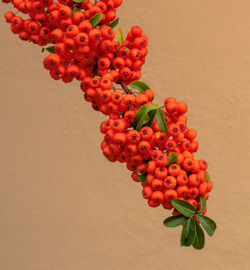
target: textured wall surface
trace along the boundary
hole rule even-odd
[[[208,215],[217,221],[218,228],[213,238],[206,237],[206,248],[201,251],[179,247],[180,229],[167,229],[162,224],[162,220],[169,215],[163,208],[151,209],[142,198],[140,185],[134,183],[124,165],[109,163],[102,155],[100,148],[102,137],[99,131],[100,122],[106,118],[92,110],[89,104],[84,101],[78,83],[65,84],[51,80],[47,71],[43,69],[41,48],[26,42],[22,42],[10,32],[10,27],[2,17],[8,6],[0,3],[0,62],[0,258],[0,270],[95,270],[204,269],[228,269],[245,270],[250,269],[249,257],[250,225],[249,204],[250,181],[248,176],[250,147],[250,2],[246,0],[195,0],[191,1],[161,0],[125,0],[118,13],[125,32],[134,24],[142,26],[149,37],[149,54],[143,70],[143,78],[156,92],[156,101],[160,106],[166,96],[174,96],[178,99],[186,101],[189,106],[189,125],[199,131],[200,149],[197,156],[207,160],[214,184],[214,189],[208,201]]]

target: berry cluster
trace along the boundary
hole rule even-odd
[[[187,119],[184,115],[187,111],[187,106],[183,101],[177,102],[174,97],[170,97],[165,100],[164,115],[168,128],[168,133],[162,132],[156,120],[153,121],[152,127],[144,126],[138,131],[131,128],[136,113],[142,104],[152,104],[153,91],[149,88],[144,94],[140,94],[135,97],[128,95],[123,96],[119,93],[114,92],[110,97],[111,101],[116,101],[117,107],[124,103],[128,106],[127,110],[121,115],[117,112],[110,114],[109,120],[103,122],[101,126],[101,132],[105,134],[102,144],[103,153],[109,161],[127,162],[127,168],[132,171],[132,179],[139,183],[138,172],[146,175],[146,183],[141,183],[143,187],[142,192],[143,197],[148,200],[149,206],[156,207],[162,204],[164,208],[169,209],[173,208],[171,201],[177,198],[186,200],[196,208],[200,208],[199,197],[203,196],[208,200],[209,193],[212,189],[213,184],[211,180],[206,181],[207,162],[203,160],[195,160],[194,153],[198,150],[199,144],[195,139],[197,135],[197,130],[187,128]],[[169,164],[169,155],[175,153],[177,158],[176,163]],[[175,208],[172,214],[178,214]],[[130,103],[126,103],[129,97]]]
[[[112,82],[116,82],[122,81],[127,84],[141,77],[141,68],[145,60],[147,52],[147,37],[142,34],[142,29],[135,25],[131,30],[121,46],[114,40],[115,36],[115,32],[110,26],[102,25],[97,28],[93,27],[89,20],[82,20],[79,25],[73,24],[69,25],[64,33],[61,29],[55,29],[51,34],[51,38],[55,44],[54,48],[55,52],[51,54],[44,59],[44,67],[49,70],[52,77],[57,80],[61,79],[65,82],[70,82],[75,78],[82,81],[82,90],[91,81],[92,77],[98,76],[101,77],[102,81],[106,80],[106,85],[100,88],[104,90],[110,89]],[[98,79],[95,79],[90,87],[95,90],[100,86]]]
[[[58,1],[50,0],[2,0],[7,3],[12,2],[16,9],[21,12],[28,15],[29,19],[24,19],[10,11],[5,14],[7,22],[11,23],[11,29],[14,34],[19,34],[20,39],[32,41],[37,44],[43,46],[56,40],[53,39],[62,35],[70,25],[79,25],[81,21],[90,19],[94,15],[98,13],[102,13],[102,24],[109,24],[116,16],[116,8],[122,4],[122,0],[106,0],[100,1],[94,4],[88,0],[81,3],[77,3],[70,0],[62,0]]]
[[[157,207],[161,205],[166,209],[173,209],[173,219],[177,215],[176,220],[168,219],[164,221],[166,226],[180,225],[189,226],[188,222],[194,226],[205,221],[201,218],[206,212],[207,208],[205,203],[213,186],[207,171],[208,166],[205,160],[198,160],[194,158],[194,153],[199,149],[199,144],[196,139],[197,131],[187,126],[187,119],[184,115],[187,111],[187,105],[182,101],[177,102],[175,98],[171,97],[166,98],[164,105],[160,108],[153,104],[154,92],[145,83],[138,81],[141,76],[141,69],[147,54],[148,39],[139,26],[133,26],[124,41],[122,30],[118,30],[118,41],[115,40],[115,33],[113,29],[118,22],[116,15],[116,8],[121,5],[123,0],[105,0],[92,2],[88,0],[3,0],[7,3],[11,2],[18,11],[24,13],[29,18],[25,19],[9,11],[5,14],[6,21],[11,24],[11,32],[19,35],[20,39],[30,41],[40,46],[51,45],[45,49],[51,53],[43,61],[44,68],[49,70],[51,77],[56,80],[62,79],[63,82],[68,83],[75,79],[80,81],[85,100],[92,103],[92,108],[108,116],[108,120],[102,122],[100,130],[104,137],[101,148],[105,157],[112,162],[118,161],[127,165],[127,169],[132,171],[132,179],[137,182],[141,182],[143,196],[151,207]],[[183,245],[192,245],[198,249],[203,247],[201,234],[193,234],[191,238],[182,239]],[[203,228],[213,227],[209,232],[215,231],[216,225],[211,223]],[[195,242],[196,237],[200,237],[199,242]],[[191,231],[199,230],[199,226]]]

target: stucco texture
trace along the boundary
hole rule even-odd
[[[249,213],[250,185],[248,172],[250,148],[250,4],[249,0],[195,0],[189,1],[163,0],[125,0],[119,10],[120,24],[126,33],[132,25],[140,25],[149,37],[149,54],[143,69],[143,79],[156,91],[156,103],[161,106],[166,96],[174,96],[179,100],[184,100],[189,106],[188,119],[189,126],[197,129],[200,148],[196,156],[207,160],[214,185],[214,189],[208,201],[208,215],[217,222],[218,228],[212,238],[206,237],[206,247],[200,251],[189,248],[181,248],[179,244],[180,228],[170,229],[164,227],[161,222],[170,214],[162,208],[151,209],[142,197],[140,185],[132,181],[124,165],[108,162],[103,156],[100,149],[102,137],[99,131],[100,122],[106,118],[99,113],[94,112],[89,104],[85,102],[78,82],[67,84],[52,80],[41,64],[46,53],[41,53],[41,48],[30,43],[21,41],[10,32],[10,26],[4,22],[3,14],[9,9],[6,4],[0,3],[0,62],[0,270],[104,270],[195,269],[212,270],[227,269],[246,270],[250,269],[249,257],[250,251]]]

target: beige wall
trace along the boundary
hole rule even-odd
[[[180,248],[179,243],[180,230],[163,228],[162,220],[169,215],[162,209],[150,209],[142,198],[140,186],[131,181],[129,174],[124,165],[108,163],[100,151],[101,136],[99,126],[104,117],[99,113],[94,112],[83,99],[78,83],[68,84],[52,81],[42,66],[43,55],[39,47],[18,40],[9,30],[9,25],[0,20],[0,126],[0,270],[93,270],[204,269],[232,269],[241,270],[250,269],[249,257],[250,225],[249,204],[250,101],[250,2],[246,0],[195,0],[189,1],[163,0],[126,0],[118,12],[124,30],[135,24],[141,25],[150,39],[149,53],[142,77],[156,92],[156,101],[161,105],[166,96],[174,96],[187,102],[189,106],[189,124],[199,131],[200,148],[198,156],[207,159],[214,184],[214,189],[208,202],[208,215],[217,221],[218,229],[212,239],[207,239],[205,249],[199,252],[192,249]],[[1,17],[9,8],[1,2],[0,11]]]

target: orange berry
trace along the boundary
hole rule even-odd
[[[178,197],[182,197],[184,198],[188,196],[188,192],[189,190],[187,186],[185,185],[181,186],[178,186],[176,189],[176,190]]]
[[[168,169],[169,174],[172,176],[176,176],[180,174],[181,169],[179,165],[177,164],[171,164]]]
[[[199,192],[200,197],[201,196],[205,196],[205,195],[207,191],[207,182],[204,182],[200,184],[198,188]]]
[[[166,142],[167,138],[167,134],[162,132],[157,131],[154,136],[155,142],[159,144],[164,144]]]
[[[172,103],[176,103],[177,102],[175,98],[173,97],[169,97],[167,98],[166,98],[164,102],[165,106],[167,105],[165,104]]]
[[[143,158],[142,155],[137,153],[136,155],[131,156],[129,161],[132,165],[136,165],[137,167],[137,165],[142,163],[143,162]]]
[[[173,189],[168,189],[170,190],[166,190],[164,194],[165,200],[169,202],[173,201],[172,200],[177,198],[177,192]]]
[[[193,159],[187,158],[185,158],[183,162],[182,166],[186,171],[190,171],[193,167]]]
[[[127,141],[130,143],[138,143],[140,140],[140,133],[138,131],[134,130],[130,130],[130,132],[129,130],[126,136],[127,136]]]
[[[195,139],[197,135],[197,131],[194,129],[188,129],[185,135],[185,136],[189,141],[190,139],[190,141]]]
[[[203,170],[207,170],[208,166],[207,162],[204,160],[200,160],[198,161],[201,169]]]
[[[153,160],[152,160],[148,162],[147,165],[147,172],[150,174],[154,174],[156,167],[156,162]]]
[[[181,114],[181,115],[186,113],[188,109],[186,103],[183,101],[181,101],[177,103],[177,109],[179,114]]]
[[[168,176],[164,179],[164,183],[163,183],[165,188],[168,189],[174,189],[177,183],[176,178],[172,176]]]
[[[137,26],[133,26],[131,29],[131,33],[133,36],[134,37],[140,37],[142,35],[143,31],[141,27]]]
[[[173,204],[172,206],[171,202],[166,201],[162,203],[163,207],[166,209],[171,210],[173,208]]]
[[[193,157],[194,157],[192,153],[187,150],[185,150],[182,152],[182,156],[183,155],[185,159],[192,159],[193,161]]]
[[[133,155],[137,153],[138,149],[137,150],[137,145],[135,144],[127,144],[124,150],[125,150],[125,152],[129,155]]]
[[[196,160],[194,160],[193,163],[193,167],[191,171],[194,173],[198,173],[200,170],[199,162]]]
[[[200,184],[201,183],[205,182],[205,176],[206,178],[205,173],[205,171],[201,170],[197,173],[200,180]]]
[[[189,188],[189,190],[188,194],[189,198],[194,199],[199,195],[199,191],[198,188],[194,187],[190,187],[192,188]]]
[[[152,137],[154,133],[151,127],[146,126],[144,127],[140,130],[141,139],[142,138],[144,140],[150,140]]]
[[[168,139],[165,144],[165,147],[168,152],[174,152],[174,151],[176,147],[176,142],[173,140]]]
[[[177,177],[177,182],[179,186],[187,185],[188,181],[188,177],[184,174],[179,174]]]
[[[177,154],[178,160],[178,164],[182,164],[184,160],[184,156],[180,153]]]
[[[153,90],[149,89],[147,89],[148,90],[145,90],[144,94],[147,96],[148,100],[148,101],[152,101],[154,97],[154,93]]]
[[[112,127],[116,132],[121,132],[125,130],[125,123],[124,119],[118,119],[114,121]]]
[[[213,182],[210,180],[207,181],[208,192],[212,192],[211,191],[213,187]]]
[[[120,132],[115,134],[114,135],[113,139],[115,143],[120,145],[121,144],[125,144],[126,140],[126,135],[123,133]]]
[[[152,188],[155,190],[162,190],[163,188],[163,181],[159,179],[155,178],[152,182]]]
[[[125,97],[124,95],[124,103],[129,106],[133,105],[135,102],[135,97],[133,95],[129,94],[128,93]]]
[[[168,170],[164,167],[157,167],[154,172],[157,178],[162,179],[164,179],[168,174]]]
[[[200,182],[199,178],[197,174],[191,174],[190,176],[189,174],[188,181],[188,185],[192,187],[195,187],[199,185],[200,183]]]
[[[79,29],[78,26],[77,26],[73,24],[69,26],[68,27],[66,31],[66,35],[69,37],[74,37],[79,33]]]
[[[171,123],[168,127],[168,134],[172,136],[178,136],[180,133],[180,129],[178,125],[173,123]]]
[[[143,154],[144,153],[150,152],[148,151],[152,148],[151,147],[148,141],[142,141],[138,144],[138,148],[139,152]]]
[[[191,145],[192,152],[197,152],[197,151],[199,147],[199,142],[195,140],[194,140],[190,142],[190,147]]]
[[[157,202],[155,202],[152,200],[148,200],[148,204],[150,207],[154,207],[154,208],[159,206],[161,203]]]
[[[140,94],[138,95],[137,95],[135,100],[136,104],[140,106],[146,104],[148,101],[148,97],[144,94]]]
[[[177,104],[172,102],[168,103],[165,105],[165,107],[166,111],[170,114],[173,114],[177,112]]]
[[[156,163],[161,167],[166,167],[168,163],[168,156],[165,154],[159,154],[156,159]]]
[[[152,188],[148,186],[147,186],[143,188],[142,191],[142,195],[144,199],[148,199],[152,196],[151,195],[153,192]]]
[[[164,200],[164,196],[163,192],[159,191],[154,191],[151,196],[151,200],[152,200],[156,203],[162,203]]]
[[[124,119],[127,121],[131,123],[133,122],[135,116],[135,112],[130,110],[127,110],[124,115]],[[144,139],[143,136],[142,139]],[[141,135],[141,132],[140,133]]]
[[[147,184],[150,185],[151,185],[154,179],[155,179],[153,174],[148,173],[146,177],[147,180]]]
[[[137,164],[136,170],[140,172],[141,173],[145,173],[147,168],[146,165],[146,163],[142,163],[138,165]],[[144,182],[143,184],[145,184]]]

